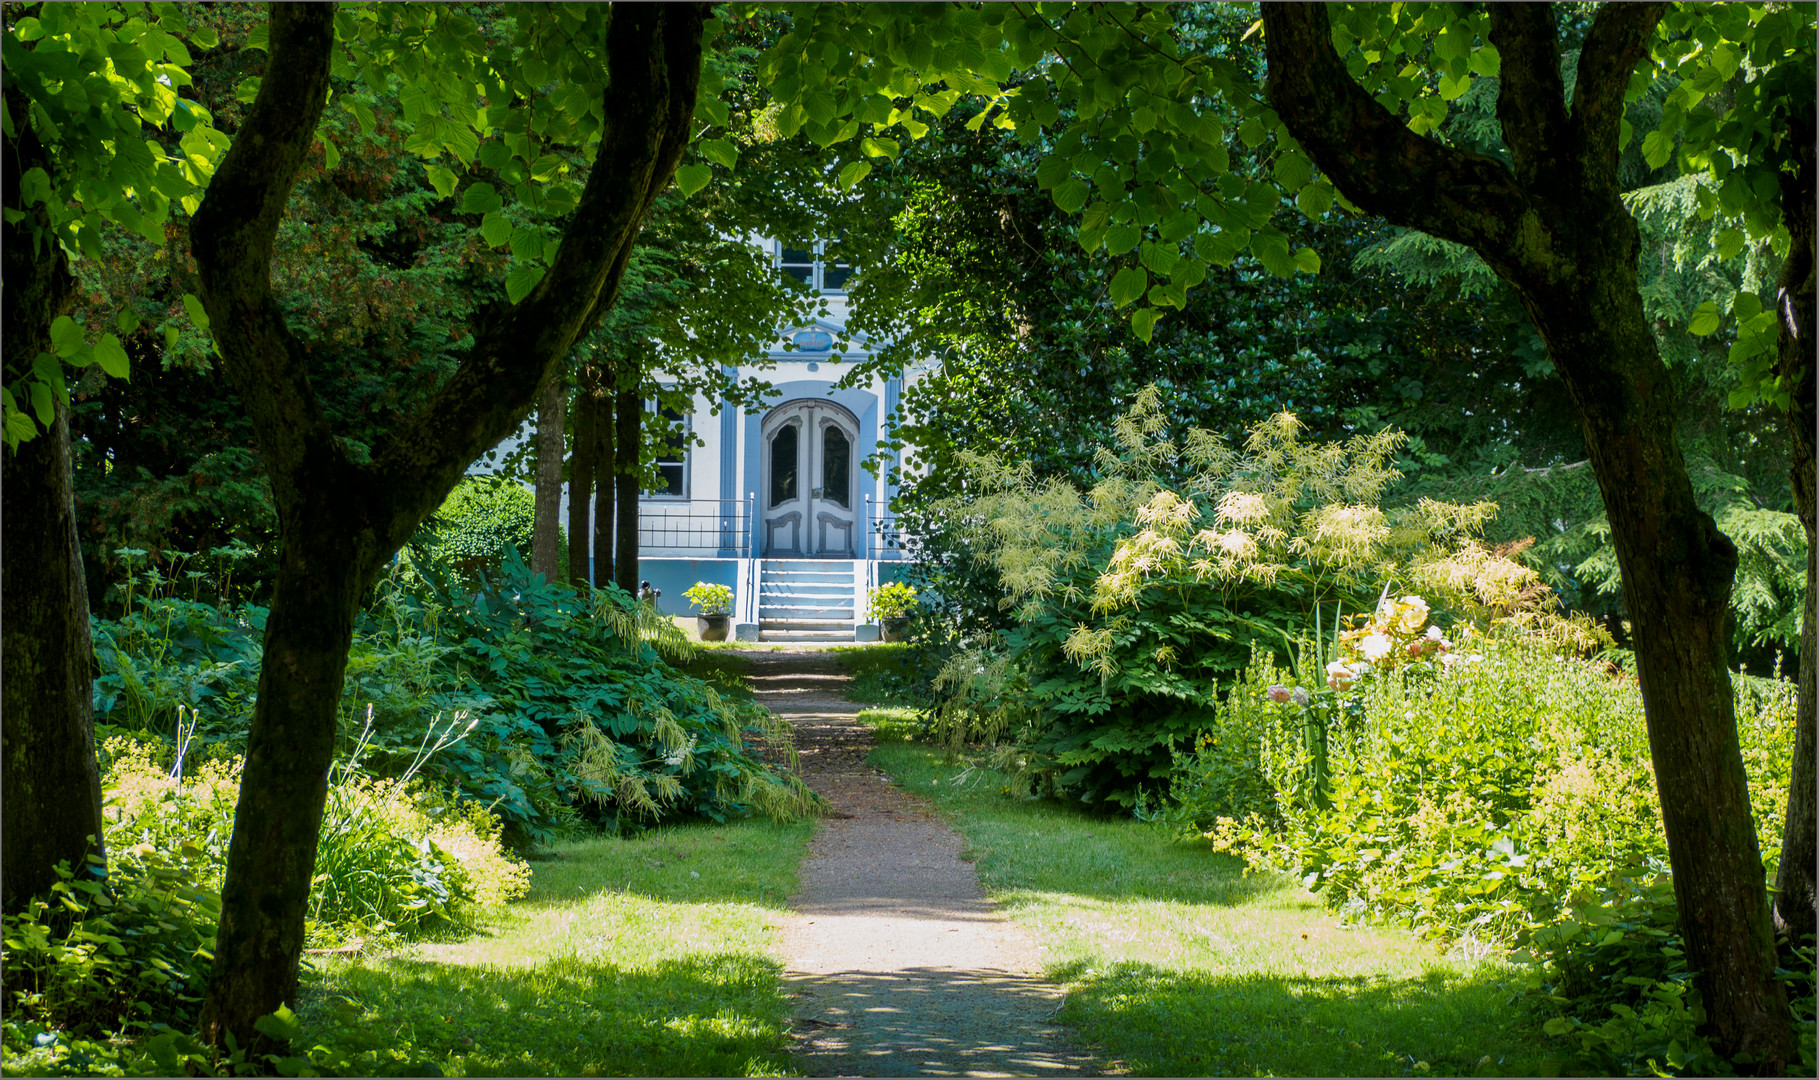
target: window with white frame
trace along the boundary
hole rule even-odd
[[[829,261],[826,257],[826,241],[816,241],[809,247],[796,247],[782,241],[774,241],[773,246],[773,258],[780,271],[820,293],[843,293],[854,270],[850,264],[840,259]]]

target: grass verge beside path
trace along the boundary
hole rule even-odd
[[[533,863],[531,891],[524,899],[477,916],[476,932],[369,958],[323,959],[304,984],[301,1045],[326,1044],[382,1071],[386,1061],[410,1072],[432,1062],[447,1076],[741,1076],[790,1074],[787,1007],[773,938],[815,825],[754,821],[664,827],[626,838],[602,837],[561,844]],[[745,659],[731,652],[703,651],[685,668],[732,698],[750,701]]]
[[[1099,817],[1058,803],[1012,799],[1000,774],[943,762],[939,751],[915,743],[887,742],[870,759],[903,786],[934,800],[965,838],[985,887],[1034,938],[1047,960],[1047,974],[1069,990],[1058,1018],[1138,1075],[1370,1076],[1534,1075],[1544,1069],[1549,1040],[1517,1008],[1511,967],[1443,956],[1404,933],[1368,928],[1345,929],[1295,882],[1278,877],[1244,876],[1240,861],[1170,837],[1159,828],[1124,818]],[[876,710],[888,724],[896,710]]]

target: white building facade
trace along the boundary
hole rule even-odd
[[[644,493],[639,503],[640,577],[660,591],[659,608],[681,616],[694,611],[682,594],[698,581],[728,585],[734,593],[733,633],[742,640],[872,640],[878,629],[866,618],[868,590],[894,578],[904,555],[901,535],[889,510],[898,455],[878,453],[895,428],[905,377],[874,377],[858,386],[835,389],[842,376],[869,355],[864,339],[846,335],[846,266],[823,263],[811,252],[770,244],[777,267],[823,294],[828,312],[811,324],[786,329],[775,340],[764,375],[774,388],[759,408],[741,411],[697,394],[691,404],[683,445],[659,463],[665,489]],[[529,428],[514,438],[530,439]]]

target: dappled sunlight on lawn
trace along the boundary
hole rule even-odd
[[[1137,1075],[1530,1075],[1545,1067],[1549,1046],[1535,1019],[1516,1006],[1515,969],[1503,963],[1464,961],[1393,927],[1343,925],[1296,881],[1278,874],[1245,874],[1242,861],[1148,824],[1051,801],[1017,798],[1006,778],[947,761],[925,745],[892,744],[871,757],[902,786],[932,798],[962,832],[984,884],[1008,916],[1034,938],[1047,974],[1069,992],[1058,1018]]]
[[[304,1038],[354,1052],[407,1050],[412,1061],[436,1060],[449,1075],[774,1075],[788,1070],[786,1000],[780,989],[781,963],[774,951],[775,933],[811,826],[742,822],[657,829],[631,838],[605,838],[562,844],[533,861],[532,892],[522,901],[476,914],[472,933],[421,942],[392,954],[324,961],[303,995]]]
[[[331,1036],[351,1051],[405,1043],[442,1062],[449,1075],[746,1075],[780,1069],[781,1017],[774,1005],[778,962],[770,955],[726,952],[699,955],[638,970],[564,955],[523,967],[476,966],[402,957],[347,968],[337,973],[335,989],[315,1011],[328,1023],[313,1037]]]
[[[1364,974],[1275,975],[1253,971],[1201,972],[1133,961],[1105,963],[1082,958],[1050,972],[1070,986],[1069,1000],[1058,1019],[1081,1026],[1083,1036],[1117,1045],[1131,1071],[1140,1075],[1370,1076],[1533,1075],[1543,1066],[1544,1050],[1536,1041],[1513,1037],[1501,1008],[1513,992],[1494,967],[1470,971],[1437,966],[1410,975]]]

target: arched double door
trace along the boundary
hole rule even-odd
[[[766,415],[762,423],[763,457],[760,495],[763,548],[767,555],[853,558],[855,541],[855,488],[859,424],[846,408],[825,399],[800,399],[782,404]]]

